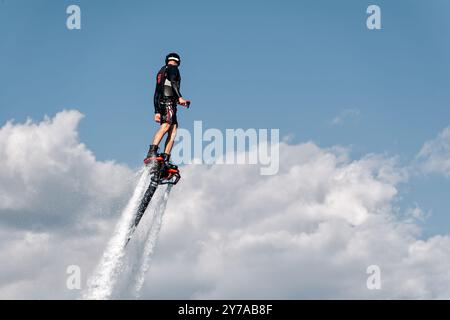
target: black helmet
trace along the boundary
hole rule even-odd
[[[169,53],[166,57],[165,61],[166,65],[167,65],[170,60],[176,61],[178,64],[179,65],[181,64],[181,60],[179,55],[176,53]]]

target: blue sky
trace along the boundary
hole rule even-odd
[[[28,117],[39,121],[46,114],[50,116],[63,109],[77,109],[86,115],[80,127],[81,138],[100,160],[114,159],[134,167],[139,165],[156,127],[152,120],[153,112],[152,100],[155,73],[161,67],[166,52],[177,51],[182,55],[182,93],[193,101],[191,110],[180,109],[181,127],[191,128],[194,120],[202,120],[205,127],[224,128],[280,128],[281,136],[291,135],[293,144],[311,140],[323,147],[338,145],[351,147],[355,158],[371,152],[398,156],[405,165],[412,161],[424,142],[434,137],[450,123],[450,89],[450,40],[448,36],[450,28],[450,3],[444,0],[422,1],[365,1],[357,0],[335,1],[171,1],[170,7],[162,1],[112,1],[0,0],[0,124],[12,119],[21,122]],[[450,220],[447,214],[450,181],[438,176],[415,177],[402,192],[402,202],[414,203],[434,213],[425,226],[426,233],[449,232]],[[82,12],[82,31],[69,31],[66,27],[66,7],[71,4],[80,4]],[[366,27],[366,9],[369,4],[378,4],[382,10],[382,31],[369,31]],[[332,121],[346,110],[357,110],[358,116],[345,118],[341,124],[333,125]]]

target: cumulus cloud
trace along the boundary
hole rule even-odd
[[[450,177],[450,127],[446,127],[436,138],[425,143],[418,154],[417,158],[421,161],[421,165],[425,172],[429,172],[438,173],[444,174],[446,177]]]
[[[66,268],[69,264],[85,264],[89,267],[94,263],[102,249],[97,241],[105,241],[109,230],[114,223],[115,215],[126,200],[132,185],[133,173],[128,167],[111,162],[101,162],[96,160],[93,154],[78,138],[77,126],[83,115],[77,111],[62,111],[52,119],[46,118],[38,124],[30,120],[20,125],[9,121],[0,130],[0,238],[0,258],[2,262],[0,276],[0,297],[57,297],[75,295],[65,288]]]
[[[360,159],[351,159],[348,150],[340,148],[323,149],[312,143],[293,145],[280,143],[280,172],[274,176],[260,176],[258,166],[222,165],[204,166],[194,165],[182,167],[182,181],[172,190],[157,247],[141,296],[149,298],[450,298],[450,238],[445,234],[422,240],[416,218],[423,218],[420,208],[415,207],[403,216],[395,205],[398,192],[409,177],[394,159],[376,155],[368,155]],[[78,111],[64,111],[39,123],[30,121],[20,124],[9,122],[0,129],[0,261],[0,298],[77,298],[80,294],[66,289],[66,267],[70,264],[80,265],[84,281],[99,259],[121,211],[133,189],[133,172],[125,166],[110,162],[100,162],[78,139],[77,126],[82,116]],[[382,290],[367,290],[367,267],[371,265],[379,265],[381,272]]]
[[[345,109],[338,114],[337,116],[332,119],[331,124],[334,125],[341,125],[347,121],[356,121],[360,119],[361,115],[361,113],[359,109],[353,108],[348,108],[350,109]]]
[[[398,167],[393,159],[372,155],[353,161],[339,149],[322,149],[311,143],[296,146],[282,144],[280,152],[282,158],[279,176],[260,177],[256,168],[223,166],[186,168],[184,180],[174,191],[169,202],[160,239],[142,296],[154,298],[423,298],[450,298],[450,246],[450,239],[445,235],[419,241],[420,231],[411,213],[403,220],[394,204],[398,190],[407,177],[403,169]],[[378,265],[381,269],[382,289],[373,291],[366,288],[367,268],[371,265]]]

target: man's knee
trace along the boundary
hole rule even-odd
[[[170,125],[167,123],[163,123],[162,125],[161,123],[160,130],[161,131],[165,133],[170,129]]]

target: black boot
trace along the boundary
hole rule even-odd
[[[150,145],[150,147],[147,156],[144,160],[144,163],[147,165],[154,163],[157,163],[157,156],[158,146],[156,145]]]
[[[178,167],[170,162],[170,154],[164,153],[162,155],[164,159],[164,164],[166,168],[171,169],[177,169]]]

